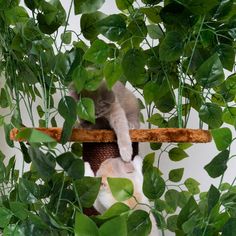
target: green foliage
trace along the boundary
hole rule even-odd
[[[165,190],[165,183],[159,172],[157,168],[153,167],[152,168],[148,168],[143,174],[144,174],[143,187],[143,192],[147,198],[154,200],[154,199],[159,198],[162,196]]]
[[[132,181],[128,179],[122,178],[107,178],[108,183],[113,196],[117,201],[124,201],[132,197],[133,195],[134,189]]]
[[[20,144],[23,168],[19,179],[19,170],[14,169],[16,161],[14,156],[7,161],[0,151],[0,234],[7,235],[146,235],[151,231],[150,213],[154,217],[159,229],[163,232],[169,230],[178,235],[208,236],[219,235],[234,235],[236,211],[235,184],[224,183],[224,176],[230,161],[235,155],[229,153],[235,139],[231,127],[236,127],[236,83],[235,64],[235,46],[236,30],[235,4],[233,0],[194,0],[163,1],[159,0],[142,0],[139,4],[132,0],[115,0],[117,10],[115,14],[107,15],[99,11],[106,0],[75,0],[70,2],[69,9],[64,9],[61,0],[24,0],[24,7],[18,0],[6,1],[0,0],[0,74],[4,79],[0,94],[0,126],[4,127],[6,143],[12,148],[17,145],[8,137],[13,127],[44,127],[57,126],[59,114],[64,120],[60,145],[54,139],[33,128],[22,129],[17,137],[28,142]],[[221,177],[219,186],[211,186],[208,191],[201,193],[199,182],[191,177],[186,179],[181,161],[188,157],[186,149],[192,144],[166,144],[152,143],[150,148],[156,152],[147,154],[143,162],[143,192],[151,202],[149,211],[131,209],[123,203],[117,202],[101,215],[90,217],[83,214],[83,208],[90,208],[94,203],[100,188],[101,178],[84,177],[84,164],[82,160],[82,148],[80,143],[67,144],[78,117],[91,123],[95,123],[95,109],[93,99],[78,95],[78,102],[66,94],[68,86],[72,81],[77,93],[95,91],[99,86],[104,77],[110,90],[116,81],[129,82],[143,97],[142,108],[147,114],[148,127],[156,126],[160,128],[173,127],[186,128],[194,109],[199,117],[199,128],[205,127],[203,123],[208,125],[219,153],[204,167],[208,175],[213,178]],[[132,182],[127,179],[114,179],[109,178],[108,182],[114,197],[119,201],[134,200],[135,191]],[[162,160],[166,152],[171,160],[180,164],[169,171],[168,176],[162,174]],[[80,32],[75,32],[71,27],[72,8],[80,28]],[[56,93],[61,95],[59,103],[54,101]],[[24,163],[30,164],[30,170],[25,172]],[[225,77],[225,70],[233,73]]]
[[[136,210],[138,211],[134,211],[128,218],[128,225],[127,232],[129,236],[140,235],[149,235],[149,234],[151,230],[151,222],[148,213],[142,210]]]

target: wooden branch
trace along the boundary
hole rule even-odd
[[[211,137],[210,131],[206,130],[195,129],[173,128],[159,128],[157,129],[146,129],[130,130],[130,135],[133,142],[155,142],[159,143],[168,142],[176,142],[203,143],[210,142],[212,138]],[[72,134],[69,141],[76,142],[116,142],[116,136],[113,130],[92,130],[80,129],[74,128]],[[62,128],[34,128],[48,135],[53,138],[60,143]],[[26,141],[24,140],[19,140],[16,135],[20,132],[15,127],[10,133],[10,139],[16,141]]]

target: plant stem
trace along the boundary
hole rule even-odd
[[[56,216],[58,213],[60,204],[62,193],[64,187],[65,181],[65,176],[63,171],[63,180],[59,194],[56,208]]]

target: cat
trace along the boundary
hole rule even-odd
[[[84,90],[79,94],[77,94],[75,89],[73,89],[73,84],[70,88],[70,94],[74,99],[79,100],[80,96],[84,97],[88,97],[93,99],[95,107],[95,114],[96,118],[95,125],[89,122],[84,120],[80,120],[80,127],[88,129],[113,129],[116,134],[120,155],[123,161],[127,162],[131,161],[133,151],[131,139],[129,133],[129,129],[140,129],[139,114],[140,112],[137,98],[133,94],[133,93],[126,88],[122,82],[118,81],[114,84],[111,90],[108,89],[107,85],[105,80],[103,80],[100,85],[98,89],[94,91],[88,91]]]
[[[131,198],[123,202],[131,208],[144,210],[148,212],[151,209],[146,205],[150,205],[149,201],[143,193],[142,188],[143,181],[142,168],[142,158],[139,156],[135,156],[131,162],[127,163],[123,162],[120,158],[110,158],[104,161],[100,166],[96,174],[96,177],[102,177],[102,183],[97,197],[94,203],[94,207],[99,213],[103,213],[116,202],[115,198],[113,197],[111,192],[107,181],[107,177],[122,178],[127,178],[131,180],[133,184],[134,188],[134,194],[135,198],[131,197]],[[152,227],[151,231],[149,235],[152,236],[158,236],[158,231],[154,217],[151,213],[150,215],[150,219],[152,223]],[[90,163],[85,162],[85,176],[89,176],[93,177],[95,176],[89,164]],[[137,202],[142,203],[137,205]]]

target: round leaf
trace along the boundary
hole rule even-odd
[[[109,48],[107,44],[103,41],[98,39],[94,41],[89,49],[85,52],[84,57],[84,59],[90,61],[94,63],[101,64],[105,62],[108,56],[109,52]]]
[[[84,120],[86,120],[92,123],[95,123],[95,109],[93,100],[89,98],[84,98],[80,99],[77,105],[77,112],[80,118]]]
[[[201,120],[210,126],[210,128],[219,128],[222,124],[222,111],[221,106],[220,108],[217,104],[211,103],[206,103],[200,107],[199,116]]]
[[[151,230],[152,225],[148,213],[142,210],[136,210],[129,216],[127,224],[128,235],[131,236],[148,236]]]
[[[200,191],[199,186],[198,188],[199,184],[200,183],[195,180],[196,179],[191,178],[187,178],[189,179],[185,180],[184,184],[188,190],[188,191],[194,195],[199,193]]]
[[[163,41],[161,42],[159,50],[160,60],[165,61],[174,61],[178,60],[183,51],[184,44],[183,41],[183,37],[180,33],[176,32],[168,32]]]
[[[222,151],[229,147],[232,141],[232,133],[230,129],[228,128],[218,128],[220,129],[215,129],[211,130],[211,133],[212,135],[217,148],[220,151]]]
[[[84,162],[80,159],[77,158],[74,154],[70,152],[67,152],[60,155],[56,158],[57,163],[67,172],[68,176],[69,176],[75,179],[79,179],[83,177],[84,175]]]
[[[205,61],[203,63],[198,69],[195,76],[196,80],[204,87],[209,88],[217,86],[221,84],[224,80],[224,73],[222,64],[216,52],[214,55],[209,58]]]
[[[132,5],[134,1],[135,0],[116,0],[116,4],[118,8],[118,9],[123,10],[128,9],[131,5],[132,7]]]
[[[99,32],[112,41],[117,41],[121,39],[124,35],[126,31],[126,23],[124,19],[121,15],[117,14],[112,14],[114,15],[109,15],[108,17],[104,18],[97,23],[97,25]]]
[[[122,69],[121,65],[118,60],[114,60],[110,61],[107,61],[104,66],[104,75],[107,82],[108,87],[110,88],[114,85],[117,80],[119,80],[122,75]]]
[[[169,172],[169,180],[173,182],[178,182],[182,179],[184,171],[184,168],[177,168],[179,169],[174,169]]]
[[[78,195],[81,205],[86,208],[92,207],[97,196],[100,188],[101,182],[101,178],[85,177],[84,178],[77,180],[74,182],[74,186]]]
[[[176,148],[172,148],[169,152],[169,158],[173,161],[179,161],[187,157],[188,157],[188,155],[185,151],[180,148],[174,147]]]
[[[153,167],[152,168],[148,168],[148,170],[144,172],[144,177],[142,189],[143,189],[143,192],[147,198],[152,199],[160,198],[164,192],[165,190],[165,182],[162,177],[161,177],[157,168]]]
[[[96,11],[104,4],[105,0],[74,0],[74,6],[75,14],[87,13],[91,13]]]
[[[134,49],[129,49],[125,54],[122,61],[122,66],[125,77],[126,75],[127,80],[131,82],[131,84],[135,85],[142,84],[144,83],[146,79],[145,79],[144,75],[145,71],[144,67],[145,65],[145,59],[143,51],[140,49],[132,48]]]
[[[227,163],[229,156],[229,151],[227,150],[225,150],[221,152],[216,156],[215,156],[211,162],[204,167],[205,171],[206,170],[210,177],[215,178],[216,178],[220,176],[226,171],[227,167]]]
[[[124,201],[132,197],[133,195],[134,189],[133,184],[131,181],[131,180],[124,178],[107,178],[109,186],[111,190],[113,196],[116,200],[120,201]]]
[[[124,216],[119,216],[105,222],[99,229],[99,235],[104,236],[127,236],[127,231],[126,220]]]
[[[98,228],[97,227],[95,223],[87,216],[78,212],[76,214],[74,230],[74,235],[77,236],[99,236]]]

